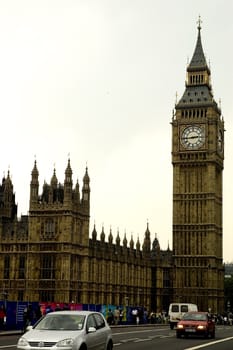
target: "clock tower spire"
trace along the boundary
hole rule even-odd
[[[224,124],[220,109],[214,99],[211,84],[211,71],[207,64],[201,41],[201,21],[199,17],[198,24],[198,35],[195,50],[186,72],[185,90],[181,98],[175,106],[175,114],[172,119],[172,153],[173,175],[173,240],[174,262],[174,293],[173,297],[174,301],[191,302],[198,304],[199,309],[220,312],[224,310],[223,286],[222,239],[222,179],[224,155]]]

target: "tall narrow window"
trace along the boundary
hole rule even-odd
[[[7,256],[5,256],[4,261],[4,279],[9,279],[10,277],[10,258],[7,254]]]
[[[164,269],[163,274],[163,287],[166,288],[170,287],[171,285],[170,281],[171,281],[169,270],[170,269]]]
[[[25,277],[25,256],[20,256],[19,261],[19,279],[24,279]]]
[[[49,255],[45,254],[42,256],[41,265],[41,279],[54,279],[55,277],[55,258],[53,255]]]

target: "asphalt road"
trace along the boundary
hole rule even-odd
[[[131,327],[113,328],[114,349],[119,350],[156,350],[154,349],[163,350],[196,350],[200,349],[215,350],[233,350],[233,326],[217,326],[215,339],[190,338],[186,339],[177,339],[175,330],[171,330],[168,326],[161,326],[145,327],[142,326],[138,327]],[[16,349],[16,345],[19,335],[5,335],[0,337],[0,350]]]
[[[172,330],[168,327],[163,326],[161,327],[157,326],[152,328],[144,328],[136,329],[134,328],[113,330],[114,344],[115,349],[122,350],[150,350],[154,349],[169,350],[185,350],[203,349],[207,348],[209,350],[233,350],[233,326],[217,326],[215,339],[192,338],[184,339],[177,339],[175,330]]]

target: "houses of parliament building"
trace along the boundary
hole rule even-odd
[[[222,256],[222,181],[224,154],[224,123],[219,106],[214,100],[211,83],[211,73],[204,54],[201,39],[201,28],[199,20],[196,46],[191,60],[187,67],[184,94],[175,106],[171,121],[172,133],[173,197],[173,215],[172,219],[173,247],[162,251],[157,237],[152,240],[149,225],[145,227],[143,243],[131,237],[129,242],[125,236],[122,241],[117,231],[115,239],[112,232],[98,231],[90,226],[90,178],[86,168],[81,186],[73,182],[71,162],[68,158],[63,184],[58,181],[55,168],[49,183],[44,183],[41,193],[39,193],[39,167],[36,162],[32,165],[29,210],[28,214],[17,218],[17,208],[13,186],[9,172],[2,180],[0,187],[0,292],[13,301],[69,302],[73,301],[77,303],[144,306],[149,310],[159,312],[167,310],[170,302],[188,302],[197,303],[199,310],[224,311],[224,297],[223,293],[224,271]]]

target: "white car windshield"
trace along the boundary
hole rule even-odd
[[[80,330],[83,328],[85,317],[84,315],[56,315],[56,311],[54,313],[44,317],[34,328],[34,329],[41,330]]]

